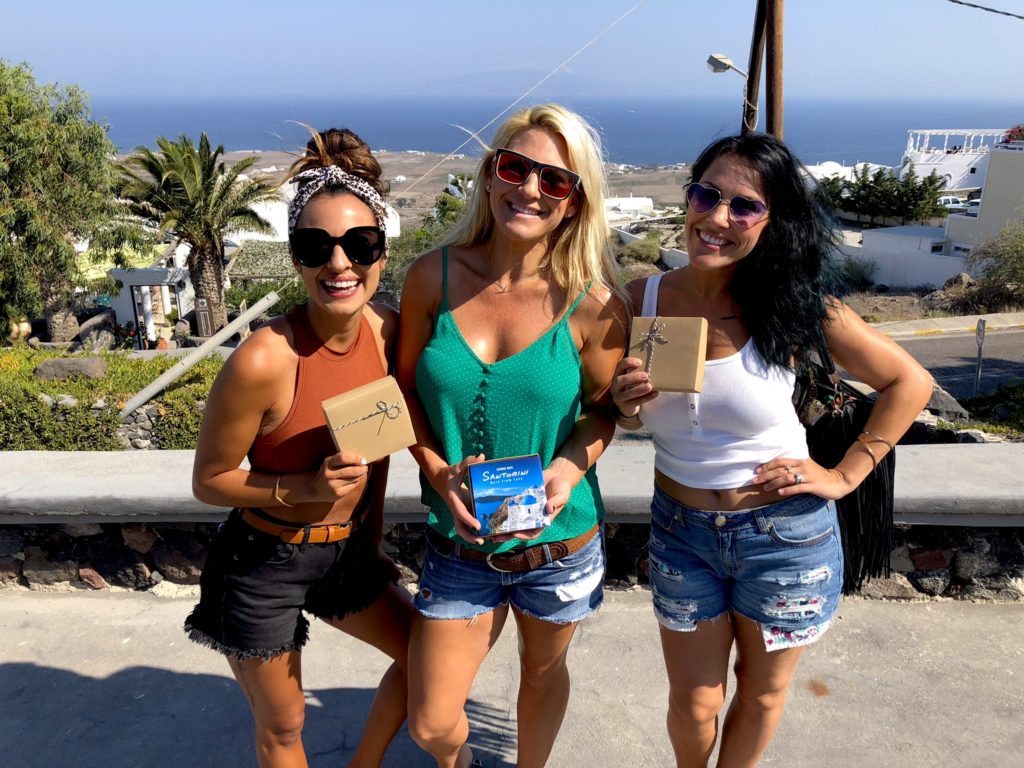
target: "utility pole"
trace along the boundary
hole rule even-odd
[[[753,132],[757,129],[759,92],[764,51],[767,5],[768,0],[757,0],[755,14],[748,65],[741,134],[745,135]]]
[[[759,0],[759,10],[762,3],[767,3],[766,28],[767,45],[766,56],[767,80],[766,85],[767,117],[767,132],[774,135],[779,139],[783,139],[783,30],[784,0]]]

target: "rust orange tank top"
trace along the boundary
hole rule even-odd
[[[309,322],[305,304],[294,308],[287,316],[298,354],[298,364],[293,401],[289,412],[281,423],[271,432],[257,437],[250,448],[248,456],[253,471],[277,474],[318,470],[324,458],[336,452],[321,406],[322,401],[383,377],[386,373],[373,331],[365,315],[361,317],[360,326],[356,339],[348,350],[340,352],[331,351],[316,334]]]

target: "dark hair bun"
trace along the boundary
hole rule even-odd
[[[389,186],[382,178],[382,169],[369,147],[358,135],[347,129],[333,128],[318,132],[311,131],[312,136],[306,147],[306,152],[289,169],[288,178],[308,169],[336,165],[342,170],[367,182],[383,196],[387,194]]]

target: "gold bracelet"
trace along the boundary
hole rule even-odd
[[[879,459],[871,448],[866,441],[861,441],[859,435],[855,442],[863,447],[870,455],[873,461],[874,468],[877,468],[879,461]]]
[[[279,487],[282,475],[278,475],[275,480],[273,491],[273,498],[281,505],[287,507],[294,507],[295,505],[287,502],[280,497]]]
[[[864,429],[861,433],[861,436],[866,435],[875,439],[870,442],[881,442],[888,446],[890,450],[895,450],[895,445],[885,438],[873,432]],[[861,438],[858,435],[858,440]]]

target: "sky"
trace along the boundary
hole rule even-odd
[[[94,99],[254,100],[286,97],[519,95],[636,5],[636,0],[519,0],[515,3],[474,0],[275,1],[177,0],[168,4],[127,0],[1,0],[0,5],[0,59],[30,64],[38,81],[80,85]],[[790,0],[785,3],[784,97],[916,101],[1023,102],[1024,84],[1020,50],[1024,42],[1024,21],[937,0]],[[746,70],[755,1],[743,0],[646,0],[543,85],[544,95],[703,97],[740,95],[743,81],[736,73],[712,74],[704,64],[710,52],[724,53]],[[977,3],[1024,15],[1024,0],[973,0]]]

